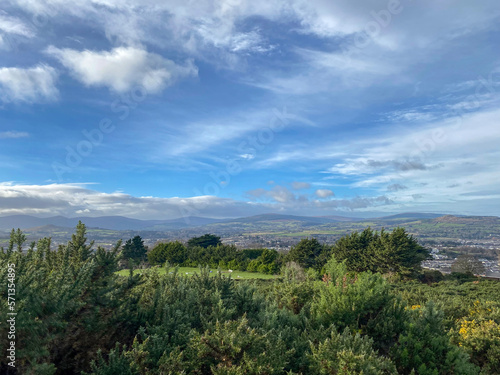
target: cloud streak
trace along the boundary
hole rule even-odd
[[[14,131],[2,131],[4,132],[0,132],[0,139],[11,139],[24,138],[29,137],[29,133],[28,132]]]

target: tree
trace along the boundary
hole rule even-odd
[[[383,273],[392,272],[404,275],[410,275],[420,270],[420,265],[422,261],[428,259],[430,256],[429,250],[420,245],[413,236],[406,233],[405,228],[395,228],[392,232],[388,232],[383,229],[379,232],[367,228],[362,233],[354,232],[339,239],[335,244],[332,249],[333,256],[339,261],[346,261],[347,270],[361,272],[366,271],[379,272]]]
[[[343,261],[345,260],[347,268],[352,271],[360,272],[369,270],[374,271],[373,262],[372,249],[370,249],[370,245],[377,239],[377,234],[371,228],[367,228],[360,233],[354,232],[340,238],[334,245],[332,249],[333,256],[339,261]]]
[[[247,270],[252,271],[256,271],[267,274],[273,274],[279,272],[279,267],[277,263],[278,253],[276,250],[264,249],[259,257],[250,261],[248,265]]]
[[[68,243],[67,248],[70,254],[77,257],[82,261],[84,261],[89,258],[92,253],[92,248],[94,244],[94,241],[87,245],[86,230],[86,226],[80,220],[76,227],[76,233],[72,235],[72,239]]]
[[[301,266],[305,268],[313,267],[320,268],[324,265],[318,262],[318,257],[326,250],[324,245],[320,244],[316,238],[312,238],[310,239],[302,239],[298,244],[291,248],[291,249],[287,256],[287,261],[290,261],[298,263]]]
[[[167,244],[166,249],[166,260],[171,263],[174,264],[180,264],[184,262],[186,260],[187,256],[187,252],[186,248],[183,244],[178,241],[174,241],[176,242],[171,242]]]
[[[22,247],[24,243],[27,239],[26,235],[18,228],[16,232],[13,228],[10,234],[10,238],[9,243],[8,252],[12,252],[15,244],[17,247],[18,252],[22,252]]]
[[[413,236],[407,233],[404,228],[398,227],[391,232],[387,232],[382,229],[378,238],[380,245],[375,247],[376,251],[375,257],[377,260],[377,267],[376,271],[385,273],[392,272],[407,276],[421,270],[421,262],[430,258],[430,254],[429,250],[419,244]]]
[[[258,259],[259,260],[260,260],[262,264],[271,264],[275,262],[278,256],[278,252],[276,250],[268,249],[264,249],[264,250]]]
[[[124,245],[122,250],[122,254],[123,258],[128,259],[132,259],[138,261],[145,259],[147,251],[147,249],[144,245],[144,242],[140,236],[135,236],[135,237],[126,241]]]
[[[177,241],[173,242],[165,243],[160,243],[155,246],[148,254],[148,258],[149,262],[153,265],[159,265],[163,264],[167,261],[173,264],[181,264],[186,260],[187,256],[187,251],[185,247],[182,243]]]
[[[458,256],[454,262],[451,267],[451,272],[463,273],[476,275],[485,274],[485,268],[482,262],[478,260],[472,255],[463,254]]]
[[[199,247],[208,248],[209,246],[213,246],[215,247],[221,244],[220,237],[212,234],[205,234],[205,235],[198,237],[194,237],[189,240],[187,244],[188,248],[199,246]]]

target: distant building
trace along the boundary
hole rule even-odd
[[[487,272],[483,277],[483,278],[488,279],[500,280],[500,272]]]

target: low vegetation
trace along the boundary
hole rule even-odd
[[[236,280],[243,279],[274,279],[280,276],[276,275],[272,275],[254,272],[213,269],[208,268],[209,276],[215,277],[219,273],[227,277],[230,277]],[[165,266],[161,267],[157,266],[151,269],[161,275],[177,273],[180,275],[193,276],[203,271],[205,267],[170,267],[167,261]],[[130,275],[130,270],[124,269],[125,270],[118,271],[117,274],[124,277]],[[132,271],[134,275],[148,271],[150,269],[136,269]]]
[[[144,262],[144,255],[134,250],[134,243],[140,248],[140,240],[117,243],[109,252],[87,240],[85,226],[80,223],[68,244],[52,249],[50,238],[43,238],[23,252],[23,233],[15,231],[7,248],[0,251],[0,320],[5,323],[9,310],[7,284],[14,268],[16,289],[16,368],[18,374],[91,374],[95,375],[170,374],[313,374],[400,374],[431,375],[440,374],[500,374],[500,282],[456,277],[436,282],[419,270],[419,263],[429,253],[402,229],[386,232],[365,231],[345,238],[330,248],[313,239],[302,240],[287,256],[268,249],[239,250],[216,241],[209,235],[185,245],[173,242],[148,250],[148,258],[161,266],[131,272],[132,268],[118,272],[123,257]],[[261,271],[263,275],[280,274],[275,280],[239,281],[233,276],[242,268]],[[9,370],[6,357],[0,358],[0,374]],[[7,325],[1,324],[0,337],[7,337]],[[7,340],[0,340],[0,351],[7,352]],[[167,261],[177,266],[169,268],[161,264]],[[229,267],[233,272],[216,272]],[[373,259],[364,257],[367,251]]]

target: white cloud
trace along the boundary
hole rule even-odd
[[[335,195],[333,191],[328,189],[319,189],[315,191],[316,196],[320,198],[325,198],[332,197]]]
[[[261,34],[259,29],[242,29],[238,24],[250,17],[263,17],[276,20],[281,13],[286,1],[270,2],[265,0],[243,1],[221,1],[203,0],[195,2],[188,2],[180,0],[171,0],[167,2],[144,0],[115,0],[95,1],[75,0],[70,3],[62,0],[50,0],[42,2],[27,0],[16,1],[16,6],[35,14],[43,14],[52,19],[67,16],[90,20],[92,27],[102,32],[115,46],[124,45],[139,45],[147,43],[162,47],[175,47],[199,58],[234,60],[235,56],[253,53],[264,53],[273,48]]]
[[[297,115],[288,114],[286,108],[282,111],[274,109],[268,102],[256,107],[249,107],[244,110],[233,110],[229,109],[223,113],[215,112],[217,116],[204,116],[203,119],[187,123],[180,127],[177,123],[173,126],[167,121],[164,126],[158,130],[150,141],[151,145],[159,141],[159,147],[155,148],[159,155],[157,159],[161,160],[165,157],[198,154],[207,150],[214,152],[219,159],[222,151],[213,147],[230,141],[230,152],[240,159],[248,161],[262,157],[265,150],[271,148],[271,144],[278,138],[281,131],[304,123],[310,125],[309,121]]]
[[[91,19],[94,25],[102,27],[109,38],[122,44],[132,44],[161,41],[165,43],[176,43],[187,48],[224,48],[237,51],[248,51],[267,47],[259,29],[243,30],[239,24],[252,17],[282,22],[293,22],[300,25],[296,31],[322,37],[352,37],[363,32],[381,29],[377,32],[371,32],[379,45],[389,48],[404,46],[409,49],[431,43],[437,34],[451,38],[492,24],[499,13],[497,2],[493,0],[483,0],[480,7],[467,0],[456,0],[452,6],[429,0],[419,2],[378,0],[353,2],[349,0],[279,0],[275,1],[259,0],[201,0],[194,3],[181,0],[171,0],[167,2],[144,0],[101,0],[95,1],[75,0],[70,3],[64,0],[49,0],[45,1],[19,0],[11,3],[35,14],[44,14],[51,18],[66,15]]]
[[[142,219],[162,219],[192,216],[219,217],[240,217],[272,212],[299,214],[326,214],[338,210],[362,209],[367,207],[385,205],[390,202],[386,198],[361,198],[333,200],[326,201],[310,200],[301,196],[295,197],[286,187],[276,186],[270,192],[263,189],[260,193],[265,195],[269,193],[272,202],[247,202],[213,196],[197,196],[186,198],[135,197],[121,192],[105,193],[90,189],[88,184],[67,184],[27,185],[5,182],[0,184],[0,215],[25,214],[45,216],[61,215],[71,217],[78,215],[93,216],[101,216],[116,215]],[[256,191],[255,196],[260,194]]]
[[[393,192],[407,189],[407,187],[398,183],[394,183],[396,184],[389,185],[387,188],[388,191],[392,191]]]
[[[64,66],[70,70],[73,76],[87,86],[105,86],[117,92],[126,92],[139,86],[151,93],[158,93],[178,79],[197,75],[197,69],[192,61],[188,60],[184,65],[179,65],[155,53],[150,53],[143,49],[134,47],[119,47],[109,51],[80,51],[69,49],[59,49],[52,46],[47,49],[48,53],[56,57]]]
[[[273,212],[304,215],[325,215],[342,212],[395,212],[413,211],[418,212],[464,213],[480,215],[498,215],[498,205],[500,194],[496,188],[485,190],[474,189],[482,184],[472,185],[464,180],[464,186],[471,186],[471,193],[464,193],[447,197],[440,190],[432,194],[432,189],[410,187],[400,195],[394,194],[390,196],[379,195],[348,198],[315,199],[302,196],[296,196],[284,187],[275,187],[270,190],[258,189],[247,193],[260,201],[247,202],[213,196],[198,196],[183,198],[136,197],[122,192],[105,193],[89,188],[89,184],[70,184],[26,185],[10,183],[0,183],[0,215],[27,214],[45,216],[61,215],[71,217],[79,215],[92,216],[101,216],[116,215],[142,219],[166,219],[190,216],[219,217],[240,217]],[[472,181],[488,177],[484,172],[470,175]],[[448,191],[460,189],[460,187],[452,187]],[[498,178],[493,183],[499,184]]]
[[[0,69],[0,99],[5,102],[32,102],[51,101],[57,99],[58,95],[58,91],[56,87],[57,73],[55,69],[47,65],[40,65],[30,68],[5,67]]]
[[[393,128],[389,133],[382,133],[377,137],[371,137],[372,146],[365,147],[361,150],[352,149],[353,153],[358,152],[359,156],[353,157],[346,155],[343,161],[330,169],[333,179],[348,176],[353,179],[352,188],[370,188],[380,192],[391,191],[390,198],[403,204],[413,205],[418,196],[418,204],[436,210],[449,211],[456,205],[461,205],[473,198],[481,201],[494,198],[491,194],[483,195],[482,191],[497,191],[500,184],[500,168],[497,161],[500,156],[498,145],[500,141],[500,130],[497,125],[500,110],[495,110],[465,114],[459,117],[439,121],[419,126],[410,131],[395,133]],[[486,210],[493,214],[499,214],[491,209]],[[474,212],[470,204],[470,212]]]
[[[353,2],[349,0],[340,0],[336,1],[320,0],[303,1],[297,0],[290,3],[302,25],[304,32],[326,37],[335,37],[347,35],[354,36],[353,42],[360,44],[364,39],[358,34],[365,33],[372,37],[373,42],[390,49],[402,46],[406,49],[425,46],[433,42],[437,35],[443,38],[453,38],[476,28],[484,28],[492,25],[499,13],[496,2],[492,0],[486,0],[482,2],[482,6],[478,7],[466,0],[455,1],[451,7],[430,0],[426,0],[416,3],[401,0],[391,1],[382,0]]]
[[[239,156],[241,159],[250,160],[254,159],[255,157],[255,155],[251,154],[240,154]]]
[[[295,181],[291,183],[293,189],[296,190],[306,189],[310,188],[311,185],[310,184],[306,182],[301,182]]]
[[[266,158],[256,163],[254,167],[261,168],[269,168],[278,165],[293,162],[305,162],[337,159],[346,155],[352,147],[345,143],[341,144],[332,143],[322,144],[317,144],[312,150],[311,143],[296,142],[283,145],[278,145],[272,150],[271,154],[266,156]]]
[[[333,211],[341,211],[364,210],[375,207],[389,209],[393,203],[388,197],[382,195],[374,197],[361,197],[334,199],[335,195],[333,191],[326,189],[319,189],[315,191],[314,195],[297,195],[292,192],[286,187],[277,185],[269,190],[259,188],[248,191],[247,194],[251,200],[255,201],[272,202],[274,207],[279,207],[280,211],[293,213],[314,215],[312,214],[324,214]],[[326,201],[325,198],[333,198]]]
[[[276,91],[305,93],[314,91],[314,87],[323,91],[334,86],[339,75],[344,76],[360,71],[372,75],[403,71],[410,65],[432,58],[444,43],[460,36],[493,26],[500,12],[496,0],[483,0],[480,7],[467,0],[456,0],[453,5],[427,0],[419,2],[377,0],[373,1],[327,0],[224,0],[220,1],[206,0],[191,2],[172,0],[165,2],[150,0],[97,0],[93,1],[77,0],[70,2],[59,0],[36,1],[30,0],[11,1],[15,6],[34,14],[43,14],[52,19],[69,16],[86,21],[96,30],[105,35],[114,46],[135,46],[147,44],[162,48],[174,49],[214,64],[239,70],[245,65],[242,56],[276,51],[280,53],[288,48],[284,37],[282,44],[275,46],[269,41],[266,26],[258,26],[261,20],[272,21],[279,27],[285,25],[290,33],[306,33],[322,39],[330,39],[332,47],[340,45],[341,52],[334,48],[319,53],[324,56],[315,56],[315,51],[303,51],[299,56],[309,63],[307,56],[318,60],[319,65],[310,70],[303,66],[301,71],[294,69],[290,76],[283,75],[280,70],[263,72],[263,78],[254,83],[261,87],[267,87]],[[367,77],[359,77],[356,83],[363,84]],[[256,20],[256,26],[248,21]],[[359,43],[363,38],[367,43]]]
[[[11,16],[4,12],[0,11],[0,47],[5,47],[11,49],[17,48],[17,44],[23,40],[33,38],[35,35],[33,28],[18,18]]]
[[[272,201],[280,203],[290,203],[298,200],[298,197],[287,188],[283,186],[275,185],[271,190],[267,190],[260,188],[248,191],[247,194],[254,199],[269,199]]]
[[[18,18],[10,16],[5,13],[0,11],[0,30],[6,33],[15,34],[30,38],[34,36],[34,32],[31,27]]]
[[[250,52],[267,52],[273,49],[273,46],[266,46],[261,35],[257,31],[253,30],[253,31],[246,33],[240,33],[234,36],[231,41],[230,46],[230,51],[235,52],[247,51]]]
[[[290,1],[288,8],[301,25],[299,31],[332,41],[334,48],[314,47],[320,50],[309,48],[292,48],[297,57],[288,63],[293,69],[263,70],[243,82],[281,94],[309,95],[317,93],[347,95],[346,90],[355,91],[354,100],[359,100],[360,95],[355,89],[372,87],[377,84],[396,87],[403,83],[411,83],[420,69],[414,69],[417,64],[427,64],[436,59],[454,43],[461,43],[460,37],[465,35],[472,36],[479,31],[495,28],[500,14],[500,10],[493,0],[485,0],[480,10],[467,0],[456,1],[452,6],[427,0],[416,3],[409,1],[387,1],[383,0],[354,2],[349,0],[330,1],[326,0]],[[388,5],[392,3],[400,4],[393,9]]]
[[[25,132],[15,131],[2,131],[4,132],[0,132],[0,139],[12,139],[29,137],[29,133]]]
[[[39,185],[25,185],[9,183],[0,183],[0,215],[21,214],[50,215],[62,215],[70,217],[81,214],[88,216],[96,216],[117,215],[145,219],[163,219],[189,216],[231,217],[262,212],[262,207],[255,207],[246,203],[212,196],[202,196],[186,198],[173,197],[169,198],[147,197],[135,197],[121,192],[105,193],[90,189],[87,184],[61,184]]]

